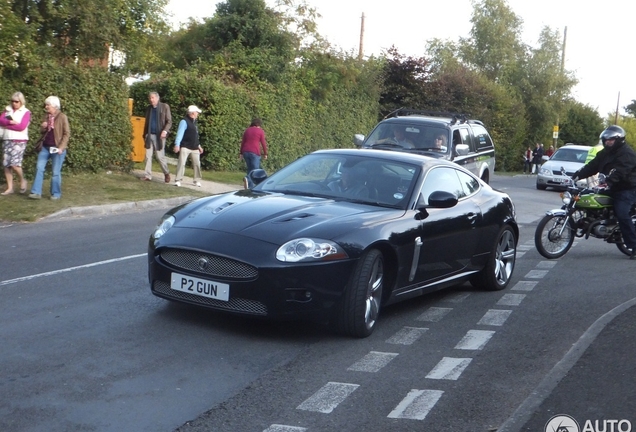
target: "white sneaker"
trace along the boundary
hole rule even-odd
[[[199,181],[195,181],[194,184],[196,187],[202,187],[202,185]]]
[[[176,181],[175,184],[176,187],[180,187],[181,186],[181,182],[180,181]]]

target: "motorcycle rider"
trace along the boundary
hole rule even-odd
[[[630,209],[636,202],[636,152],[625,142],[625,132],[623,128],[617,125],[612,125],[603,131],[600,136],[604,148],[586,165],[573,174],[573,179],[586,178],[600,172],[606,175],[607,184],[609,188],[608,192],[613,198],[614,211],[619,224],[625,245],[631,250],[630,259],[636,259],[636,228],[630,216]]]

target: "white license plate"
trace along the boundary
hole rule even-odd
[[[171,280],[171,289],[204,297],[212,298],[223,301],[229,301],[229,294],[230,288],[228,284],[197,278],[176,273],[172,273]]]

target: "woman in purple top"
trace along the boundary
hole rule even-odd
[[[239,158],[245,159],[247,171],[247,175],[244,179],[244,187],[252,187],[253,185],[249,177],[249,173],[253,170],[260,168],[261,153],[264,159],[267,159],[268,149],[264,130],[262,128],[262,121],[258,118],[254,118],[249,126],[243,134]]]
[[[28,128],[31,117],[31,112],[26,108],[24,95],[20,92],[15,92],[10,99],[10,104],[0,116],[0,136],[3,142],[3,164],[4,172],[7,183],[7,189],[3,192],[0,195],[9,195],[14,193],[13,176],[14,172],[20,181],[20,193],[25,193],[27,189],[27,183],[23,175],[23,171],[21,166],[28,139]]]

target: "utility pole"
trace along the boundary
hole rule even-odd
[[[559,105],[557,108],[557,112],[556,123],[553,129],[553,145],[555,150],[558,148],[557,143],[558,143],[559,129],[559,114],[561,107],[561,101],[559,101]],[[561,76],[563,76],[564,71],[565,57],[565,53],[567,34],[567,25],[564,29],[564,35],[562,47],[561,70]]]
[[[364,30],[365,16],[363,11],[361,18],[360,43],[359,41],[359,52],[358,59],[361,61],[363,58],[363,48],[364,34]]]
[[[616,109],[615,114],[615,120],[614,124],[618,124],[618,115],[620,99],[620,90],[618,93]]]

